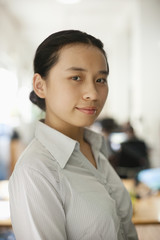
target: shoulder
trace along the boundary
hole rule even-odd
[[[58,174],[59,168],[58,164],[56,160],[50,152],[35,138],[34,138],[21,155],[16,164],[14,171],[14,175],[17,175],[18,177],[18,172],[23,172],[23,174],[31,175],[36,174],[34,175],[39,175],[44,176],[49,179],[54,177],[58,178]]]
[[[11,196],[15,196],[16,193],[17,199],[21,195],[27,192],[30,194],[37,192],[39,192],[40,195],[45,193],[50,194],[50,192],[55,193],[61,198],[62,192],[61,182],[63,182],[59,165],[52,155],[34,138],[25,150],[19,159],[17,163],[9,180],[9,192]]]

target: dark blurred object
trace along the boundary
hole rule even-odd
[[[136,136],[133,127],[129,124],[131,123],[127,123],[123,128],[123,132],[127,134],[127,140],[121,143],[121,147],[119,152],[118,152],[116,156],[116,160],[117,164],[116,169],[117,172],[121,178],[127,178],[136,177],[139,171],[143,170],[141,169],[146,169],[150,167],[148,155],[148,148],[145,142],[137,137]]]
[[[102,128],[102,132],[106,135],[108,136],[109,134],[115,131],[116,128],[117,130],[118,126],[118,125],[113,118],[105,118],[100,121]]]
[[[114,118],[108,117],[106,118],[104,118],[100,121],[102,134],[103,134],[106,141],[107,155],[107,157],[112,166],[116,169],[117,165],[117,152],[120,148],[120,145],[123,140],[124,142],[123,134],[124,134],[121,130],[121,126],[116,122]]]
[[[10,153],[9,149],[10,143],[10,139],[12,130],[11,127],[6,124],[2,123],[0,123],[0,180],[3,180],[8,179],[9,173],[8,168],[9,170],[10,158]]]
[[[111,134],[113,134],[113,133],[118,131],[119,127],[115,120],[112,118],[104,118],[100,121],[102,134],[103,134],[106,141],[108,156],[107,156],[109,160],[110,160],[110,159],[114,154],[114,150],[112,146],[111,145],[112,143],[111,138]]]
[[[19,140],[20,138],[20,137],[19,133],[15,130],[13,130],[13,132],[11,136],[11,140]]]
[[[100,122],[102,130],[102,134],[103,134],[106,140],[106,145],[108,154],[107,156],[109,161],[116,171],[121,178],[136,178],[138,172],[144,169],[146,169],[150,167],[148,154],[148,148],[145,142],[137,137],[133,128],[129,121],[128,122],[121,126],[112,118],[105,118],[100,121]]]
[[[14,129],[9,125],[2,123],[0,123],[0,180],[8,180],[14,168],[15,164],[17,160],[24,148],[22,143],[20,135],[18,131],[19,130]]]
[[[24,149],[23,142],[22,144],[21,137],[18,131],[14,129],[11,136],[10,147],[10,165],[9,174],[11,175],[15,166],[16,163],[20,155]]]

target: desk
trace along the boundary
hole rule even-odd
[[[139,239],[140,240],[159,240],[160,238],[160,193],[157,193],[157,194],[146,196],[140,199],[136,199],[133,204],[134,210],[134,212],[132,220],[135,225]],[[128,180],[123,180],[123,182],[127,190],[130,192],[134,191],[136,187],[135,188],[134,180],[130,179],[126,179]]]
[[[143,225],[137,225],[135,226],[136,228],[139,239],[140,240],[159,240],[160,238],[160,224],[156,224],[152,225],[149,224],[145,225],[147,224]]]
[[[9,228],[7,227],[11,228],[12,227],[11,222],[11,220],[10,219],[6,219],[4,220],[0,220],[0,228],[3,227]]]
[[[156,224],[160,223],[160,192],[152,195],[147,195],[142,198],[134,200],[133,207],[134,210],[133,217],[132,219],[134,224]],[[135,189],[134,180],[130,179],[126,179],[128,180],[123,180],[123,182],[126,188],[129,192],[131,192],[135,191]]]
[[[160,223],[160,194],[157,194],[153,196],[149,196],[141,199],[137,199],[134,204],[134,212],[133,217],[132,219],[134,224],[156,224]]]

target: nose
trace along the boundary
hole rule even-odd
[[[93,100],[91,101],[96,100],[98,99],[98,92],[95,85],[93,84],[95,83],[89,83],[84,86],[83,97],[84,100]]]

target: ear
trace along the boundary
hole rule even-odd
[[[43,80],[40,74],[36,73],[35,75],[34,73],[33,80],[33,88],[35,92],[37,95],[38,96],[41,98],[45,98],[45,95],[46,83],[44,79]]]

